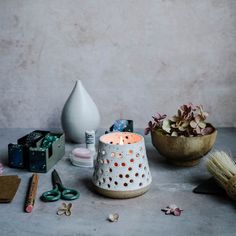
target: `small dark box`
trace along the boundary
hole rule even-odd
[[[53,133],[46,131],[36,130],[18,139],[17,144],[9,144],[8,147],[9,166],[15,168],[26,168],[30,171],[35,172],[41,172],[43,173],[48,171],[58,161],[64,156],[65,152],[65,137],[63,133]]]

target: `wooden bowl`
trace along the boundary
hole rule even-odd
[[[187,167],[197,165],[200,161],[200,159],[210,151],[215,142],[217,134],[217,131],[214,127],[214,131],[210,134],[202,136],[192,137],[176,137],[163,135],[161,131],[153,131],[151,134],[152,139],[152,143],[159,153],[165,157],[166,157],[169,162],[175,165],[180,166],[185,166]]]

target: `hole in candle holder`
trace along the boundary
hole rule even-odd
[[[113,178],[109,177],[109,180],[112,181],[112,179]]]
[[[109,172],[112,172],[112,168],[109,168]]]
[[[145,155],[142,155],[142,158],[145,158]]]
[[[140,175],[137,173],[135,173],[135,177],[138,177]]]
[[[123,162],[121,165],[122,165],[123,167],[127,165]]]
[[[107,182],[106,181],[105,177],[104,179],[103,177],[103,183]]]
[[[113,151],[111,154],[111,157],[115,157],[115,153]]]
[[[121,174],[118,175],[120,176],[118,177],[123,178],[123,175]]]
[[[146,165],[144,168],[145,172],[147,169]]]
[[[134,162],[134,161],[133,157],[131,160],[130,158],[130,162]]]
[[[101,182],[100,181],[98,182],[99,186],[101,186]]]
[[[109,164],[110,161],[107,159],[105,159],[104,162],[104,164]]]
[[[118,163],[116,161],[114,164],[115,167],[118,167]]]
[[[125,177],[128,178],[129,178],[129,174],[126,174]]]
[[[112,140],[110,143],[111,144],[113,144]]]
[[[118,185],[118,182],[116,181],[113,183],[116,185]]]
[[[110,188],[110,184],[106,185],[109,187],[107,188]]]
[[[133,150],[129,150],[128,152],[131,156],[133,154]]]
[[[131,144],[129,141],[128,144]]]
[[[124,186],[127,187],[129,185],[126,183],[124,183]]]
[[[121,159],[122,157],[122,153],[119,153],[118,155]]]
[[[128,170],[131,171],[132,171],[132,167],[129,167]]]
[[[136,157],[139,157],[141,155],[138,153],[137,152]]]
[[[146,177],[145,176],[145,174],[142,174],[142,178]]]
[[[144,184],[140,183],[139,182],[139,186],[142,186]]]
[[[127,136],[124,138],[129,139],[129,137]]]
[[[132,179],[130,179],[130,183],[133,183],[135,181]]]
[[[142,166],[142,164],[139,164],[139,168],[143,167]]]

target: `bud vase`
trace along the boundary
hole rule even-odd
[[[64,131],[67,138],[76,143],[85,143],[85,130],[95,130],[98,128],[100,121],[100,115],[98,109],[96,105],[84,87],[81,81],[77,80],[75,85],[69,97],[66,102],[62,111],[61,120],[62,127]]]

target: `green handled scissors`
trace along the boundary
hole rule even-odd
[[[53,170],[52,175],[52,179],[53,189],[49,191],[44,192],[41,197],[41,200],[45,202],[49,202],[56,201],[60,199],[67,200],[74,200],[79,198],[80,194],[77,190],[73,189],[65,188],[62,184],[61,180],[56,170]]]

